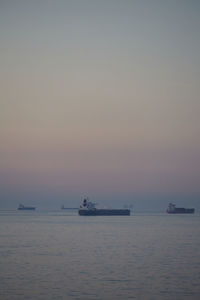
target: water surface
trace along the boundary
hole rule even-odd
[[[25,300],[79,299],[92,300],[97,299],[101,300],[108,299],[118,300],[133,299],[164,299],[168,300],[187,299],[200,299],[200,215],[135,214],[128,216],[98,216],[94,217],[78,216],[76,212],[71,211],[39,212],[1,211],[0,219],[0,300]]]

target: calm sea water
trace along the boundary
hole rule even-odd
[[[21,212],[17,211],[9,212],[0,212],[0,299],[4,300],[75,299],[95,300],[114,299],[140,299],[144,300],[169,299],[200,299],[200,215],[134,214],[130,216],[94,217],[78,216],[76,212],[61,211],[57,212]]]

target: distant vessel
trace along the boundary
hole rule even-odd
[[[126,215],[130,215],[130,209],[98,209],[95,207],[95,203],[90,202],[88,198],[85,198],[83,201],[82,205],[81,205],[79,210],[78,211],[79,215],[84,216],[114,216],[116,215],[121,216]]]
[[[196,211],[195,210],[194,208],[188,208],[176,207],[176,205],[172,203],[169,203],[167,210],[167,213],[172,214],[192,214]]]
[[[28,207],[21,204],[19,204],[18,209],[19,210],[34,210],[37,208],[33,207]]]
[[[66,207],[63,205],[61,205],[61,209],[68,210],[77,210],[79,208],[70,207]]]

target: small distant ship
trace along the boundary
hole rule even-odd
[[[130,215],[130,209],[97,209],[95,206],[96,204],[88,200],[90,199],[86,198],[83,201],[83,202],[78,211],[79,215],[84,216],[121,216]]]
[[[176,207],[176,205],[172,203],[169,203],[167,210],[167,213],[172,214],[192,214],[196,211],[195,210],[194,208],[188,208]]]
[[[68,210],[78,210],[78,208],[72,207],[66,207],[63,205],[61,205],[61,209]]]
[[[34,210],[37,208],[33,207],[25,206],[23,204],[19,204],[18,209],[19,210]]]

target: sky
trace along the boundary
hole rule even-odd
[[[136,210],[165,209],[169,202],[200,208],[200,42],[200,2],[196,0],[158,0],[127,0],[123,1],[113,0],[60,0],[56,1],[0,0],[0,188],[0,208],[15,208],[20,202],[41,207],[58,207],[63,203],[67,206],[79,205],[83,197],[87,196],[100,204],[115,207],[133,203]]]

